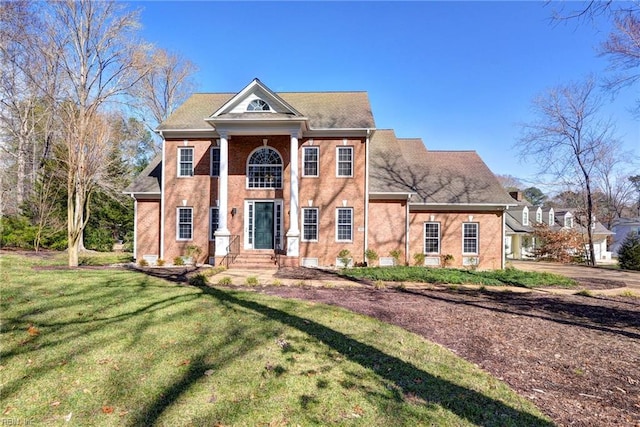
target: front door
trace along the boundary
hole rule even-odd
[[[254,249],[274,249],[274,202],[255,202],[254,237],[255,235]]]

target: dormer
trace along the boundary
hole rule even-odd
[[[574,220],[573,216],[570,212],[566,212],[564,216],[564,227],[567,228],[573,228],[574,224]]]
[[[548,215],[548,226],[553,226],[555,222],[555,216],[553,208],[550,208]]]
[[[522,223],[524,226],[528,226],[529,224],[529,211],[528,207],[525,206],[523,209],[522,214]]]
[[[537,224],[541,224],[543,221],[543,217],[542,208],[540,207],[538,207],[536,211],[536,220],[535,220]]]

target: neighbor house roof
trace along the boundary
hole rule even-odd
[[[276,94],[308,119],[308,126],[313,129],[357,128],[361,129],[374,128],[375,126],[367,92],[284,92]],[[196,93],[191,96],[162,123],[158,126],[157,130],[183,130],[206,129],[210,126],[204,121],[237,94],[231,93]],[[263,118],[268,117],[261,113],[242,113],[241,118]],[[287,119],[286,113],[267,116],[271,118]],[[218,116],[220,117],[237,118],[237,113]]]
[[[162,156],[158,155],[148,165],[134,180],[124,191],[124,193],[131,194],[137,194],[160,195],[161,191],[161,179],[162,169],[161,164]]]
[[[393,130],[377,130],[371,140],[371,156],[370,191],[382,193],[402,191],[415,194],[411,200],[412,204],[481,204],[514,205],[514,201],[501,185],[497,179],[475,151],[428,151],[420,138],[404,139],[396,138]]]

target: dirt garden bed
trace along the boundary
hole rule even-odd
[[[534,402],[558,424],[564,426],[640,426],[640,299],[628,297],[595,297],[575,295],[555,295],[543,292],[514,293],[487,289],[483,291],[439,287],[395,289],[376,289],[369,287],[334,289],[297,287],[266,287],[259,290],[267,294],[337,305],[408,329],[450,349],[460,356],[479,365]],[[293,269],[278,274],[283,277],[310,280],[331,280],[334,273]],[[620,284],[583,279],[580,284],[582,289],[607,289]]]

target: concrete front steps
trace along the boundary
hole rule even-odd
[[[246,252],[238,254],[234,262],[229,265],[229,269],[274,269],[278,267],[273,251],[266,252],[256,251],[254,252]]]

